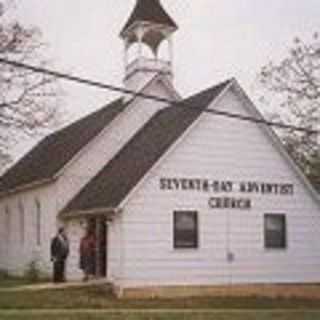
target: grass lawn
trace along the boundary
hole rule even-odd
[[[33,283],[29,280],[22,278],[11,277],[1,274],[0,275],[0,288],[10,288],[25,285],[26,285]]]
[[[177,299],[170,299],[126,300],[116,299],[110,292],[109,288],[102,286],[93,286],[82,288],[71,288],[60,290],[50,290],[33,292],[28,291],[22,292],[0,292],[0,309],[76,309],[174,309],[269,309],[275,310],[283,309],[306,310],[315,309],[320,309],[320,300],[286,299],[250,298],[199,298]]]
[[[9,276],[6,274],[2,272],[0,272],[0,289],[5,288],[10,288],[38,283],[44,282],[46,280],[37,280],[37,281],[26,278]]]
[[[94,286],[82,288],[71,288],[60,290],[0,292],[0,320],[101,320],[105,319],[112,320],[320,320],[320,300],[288,299],[246,298],[200,298],[174,299],[124,300],[120,300],[113,297],[108,288],[103,286]],[[62,313],[58,309],[66,309],[67,313]],[[120,309],[131,309],[126,312],[120,311]],[[106,313],[103,309],[109,309],[111,313]],[[177,311],[173,309],[185,310],[185,312]],[[75,312],[80,309],[88,311]],[[192,313],[186,312],[192,308]],[[91,310],[98,310],[96,314]],[[207,312],[211,309],[213,313]],[[229,311],[235,309],[239,311]],[[52,309],[49,313],[48,309]]]
[[[254,313],[250,312],[228,313],[229,312],[216,314],[200,313],[186,314],[182,313],[172,314],[168,313],[158,314],[153,313],[149,314],[108,314],[90,315],[86,314],[78,315],[80,314],[68,315],[61,314],[51,315],[27,315],[22,312],[20,315],[6,316],[2,318],[0,313],[0,319],[13,320],[44,320],[42,319],[51,320],[106,320],[104,319],[113,320],[318,320],[320,316],[320,313],[303,313],[303,312],[295,314],[289,313]]]

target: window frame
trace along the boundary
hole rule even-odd
[[[36,208],[36,245],[40,247],[42,242],[41,232],[41,225],[42,219],[41,204],[39,199],[37,199],[35,200]]]
[[[25,209],[23,204],[22,201],[19,201],[18,206],[19,210],[19,214],[20,236],[20,242],[22,246],[25,244],[25,230],[26,232],[25,223]]]
[[[5,208],[4,213],[5,211],[5,227],[6,231],[5,234],[6,242],[7,246],[9,246],[11,242],[11,210],[8,204],[7,206],[6,204]]]
[[[287,250],[288,248],[288,240],[287,229],[288,231],[287,224],[287,215],[282,213],[268,213],[264,215],[264,248],[267,250],[276,250],[280,251]],[[271,218],[281,219],[282,224],[281,233],[281,243],[277,244],[272,244],[272,240],[268,240],[268,230],[269,232],[271,231],[267,229],[267,220]]]
[[[195,250],[199,249],[199,215],[197,210],[175,210],[173,213],[173,246],[174,250]],[[179,239],[177,239],[179,232],[176,227],[177,225],[177,218],[179,214],[185,214],[192,215],[194,220],[193,220],[195,227],[192,231],[193,233],[193,240],[192,238],[193,243],[189,245],[183,245],[179,244]]]

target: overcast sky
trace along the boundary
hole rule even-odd
[[[180,26],[175,36],[175,86],[184,95],[195,92],[234,75],[249,93],[255,77],[261,66],[272,60],[279,60],[285,53],[296,35],[309,40],[313,32],[320,30],[320,5],[319,0],[196,0],[162,0],[163,5]],[[117,35],[134,7],[135,0],[20,0],[18,4],[19,16],[28,24],[39,26],[43,32],[43,36],[49,47],[47,55],[53,59],[55,68],[64,71],[118,85],[121,84],[123,73],[122,42]],[[69,96],[66,102],[69,112],[80,113],[95,109],[113,96],[109,93],[72,85],[64,85]]]
[[[284,56],[296,35],[309,41],[315,31],[320,31],[320,4],[318,0],[162,0],[162,4],[179,25],[179,30],[175,36],[175,85],[179,92],[184,96],[198,91],[230,77],[236,77],[248,93],[253,96],[251,88],[259,69],[270,60],[277,61]],[[18,15],[26,24],[39,26],[43,33],[43,38],[48,44],[46,55],[53,59],[52,67],[58,70],[116,85],[122,85],[123,69],[123,45],[118,35],[134,6],[135,0],[18,0],[17,5]],[[111,92],[89,89],[83,86],[63,83],[67,95],[64,108],[73,114],[79,116],[100,107],[115,96]]]

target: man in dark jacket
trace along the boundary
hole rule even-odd
[[[65,263],[67,258],[69,254],[69,242],[65,232],[63,228],[59,228],[57,235],[52,239],[51,244],[51,260],[53,263],[53,279],[54,283],[65,282]]]

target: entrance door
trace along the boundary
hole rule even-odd
[[[96,218],[96,237],[97,241],[96,250],[96,275],[97,277],[102,278],[106,277],[107,273],[107,227],[105,218]]]
[[[90,231],[95,235],[96,241],[95,264],[95,277],[100,278],[106,277],[107,271],[106,272],[107,266],[107,230],[106,219],[103,217],[97,217],[91,218],[88,222]]]

